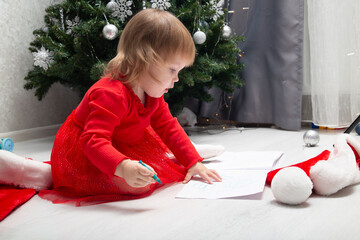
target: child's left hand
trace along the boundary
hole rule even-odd
[[[221,182],[222,180],[221,176],[215,171],[216,170],[206,168],[201,162],[198,162],[192,166],[188,171],[183,182],[185,184],[189,182],[193,176],[197,175],[197,174],[205,180],[210,184],[212,184],[211,178],[217,181],[217,182]]]

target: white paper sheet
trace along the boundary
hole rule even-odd
[[[209,184],[203,181],[198,178],[192,180],[184,186],[181,192],[178,193],[176,197],[179,198],[204,198],[208,199],[227,198],[239,196],[243,196],[255,194],[263,191],[266,178],[268,170],[222,170],[218,171],[222,178],[223,182],[214,182],[213,184]]]
[[[204,164],[209,168],[217,170],[223,180],[222,182],[214,182],[212,185],[205,182],[199,177],[195,177],[188,183],[184,187],[176,196],[178,198],[205,198],[210,199],[227,198],[251,195],[262,192],[264,188],[267,174],[282,155],[282,152],[274,151],[263,151],[259,152],[225,152],[219,156],[205,161]]]

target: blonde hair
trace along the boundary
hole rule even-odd
[[[114,79],[118,79],[127,83],[131,83],[137,80],[141,72],[149,70],[149,64],[162,65],[174,55],[178,53],[185,62],[186,66],[192,65],[195,57],[195,48],[192,37],[184,25],[172,14],[168,12],[156,9],[147,9],[139,12],[128,22],[123,31],[120,38],[117,50],[117,54],[107,65],[103,75],[110,75]]]

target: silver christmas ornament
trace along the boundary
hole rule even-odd
[[[195,43],[198,44],[203,44],[206,40],[206,35],[203,31],[199,30],[198,31],[194,33],[193,38]]]
[[[112,1],[110,1],[106,6],[106,8],[110,10],[111,11],[115,11],[118,6],[118,4],[116,2]]]
[[[222,30],[222,37],[226,39],[228,39],[231,35],[232,31],[230,27],[228,25],[224,25],[223,29]]]
[[[305,144],[307,147],[311,147],[315,146],[319,143],[320,139],[320,137],[318,132],[313,130],[309,130],[305,132],[303,136],[303,140]]]
[[[209,29],[209,24],[205,21],[200,21],[199,24],[200,31],[201,30],[205,32],[207,32]]]
[[[103,31],[102,31],[104,36],[106,39],[111,40],[115,39],[118,35],[118,29],[115,25],[111,24],[108,24],[104,26]]]

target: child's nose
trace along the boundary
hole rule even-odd
[[[178,82],[179,80],[178,76],[177,75],[173,78],[173,82]]]

